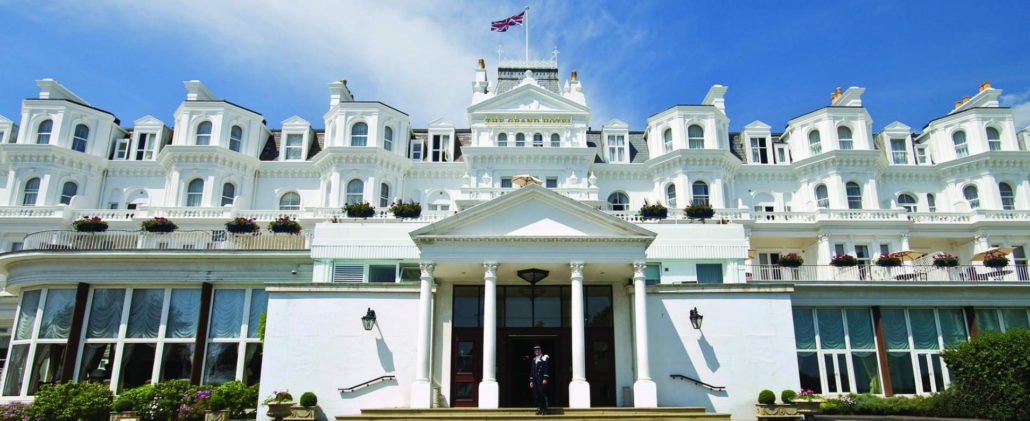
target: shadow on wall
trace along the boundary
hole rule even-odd
[[[689,338],[694,335],[690,331],[685,335],[677,329],[693,329],[689,323],[682,323],[678,326],[671,320],[665,301],[657,301],[660,312],[659,324],[649,329],[654,336],[665,338],[665,342],[657,344],[652,341],[651,354],[660,358],[652,359],[652,377],[659,385],[659,399],[664,405],[677,406],[704,406],[708,412],[716,412],[711,397],[728,397],[726,390],[717,391],[708,389],[688,381],[674,380],[667,376],[678,374],[708,383],[708,379],[701,378],[689,354],[690,350],[683,341],[685,336]],[[720,364],[715,354],[715,350],[703,335],[699,339],[699,347],[709,370],[713,372],[719,368]],[[659,360],[667,365],[664,370],[654,365]],[[666,348],[656,349],[655,344]]]
[[[378,324],[375,325],[378,334],[376,336],[376,348],[381,366],[385,374],[393,373],[395,369],[393,357],[393,353],[387,345]]]

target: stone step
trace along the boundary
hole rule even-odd
[[[429,414],[433,415],[448,414],[490,414],[494,415],[507,414],[528,414],[532,415],[536,413],[536,408],[509,408],[489,409],[453,407],[450,408],[416,409],[406,408],[385,408],[363,409],[361,415],[410,415]],[[585,414],[617,414],[638,413],[642,414],[671,413],[677,414],[688,413],[706,413],[706,408],[698,406],[691,407],[669,407],[647,408],[619,407],[567,408],[553,408],[549,410],[556,414],[574,415]]]
[[[681,407],[637,408],[628,407],[624,408],[591,408],[577,409],[557,408],[549,409],[547,414],[543,416],[536,415],[534,408],[511,408],[489,409],[467,408],[412,409],[402,408],[378,409],[363,409],[361,415],[337,416],[336,421],[366,421],[399,420],[444,421],[504,420],[508,421],[549,419],[585,421],[590,420],[616,420],[621,421],[666,420],[697,421],[730,421],[730,415],[724,414],[706,413],[704,407]]]

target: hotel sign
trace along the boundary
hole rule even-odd
[[[533,118],[507,117],[493,117],[484,119],[485,123],[490,124],[519,124],[552,125],[571,124],[571,119],[567,118]]]

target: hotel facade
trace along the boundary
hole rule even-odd
[[[355,414],[363,408],[498,407],[529,406],[529,356],[537,343],[552,357],[552,401],[555,406],[700,406],[741,419],[754,418],[753,402],[761,389],[811,389],[821,393],[925,394],[946,388],[950,375],[938,352],[982,332],[1030,327],[1030,281],[1026,257],[1030,239],[1030,133],[1017,131],[1011,110],[998,105],[999,90],[986,83],[918,130],[899,122],[875,126],[858,86],[832,92],[830,104],[790,119],[782,131],[756,120],[731,133],[725,86],[714,85],[697,104],[671,106],[649,117],[641,131],[618,119],[590,128],[590,110],[576,71],[561,81],[556,62],[502,62],[492,81],[482,61],[473,69],[467,123],[436,119],[423,128],[410,127],[409,115],[382,102],[355,100],[345,81],[330,82],[328,110],[317,124],[293,116],[272,130],[259,112],[216,97],[200,81],[186,81],[186,96],[168,122],[147,115],[127,124],[51,79],[38,80],[39,96],[22,101],[21,117],[0,119],[0,264],[7,294],[0,299],[5,361],[0,386],[3,401],[28,400],[43,384],[65,381],[105,382],[115,393],[150,382],[185,378],[197,383],[260,382],[263,397],[275,390],[314,391],[327,416]],[[225,223],[234,217],[253,218],[263,227],[259,235],[227,233]],[[286,215],[304,226],[298,235],[270,233],[264,225]],[[97,215],[111,225],[105,233],[75,232],[72,221]],[[172,233],[140,232],[140,222],[164,216],[180,226]],[[420,216],[399,219],[387,210],[398,200],[420,202]],[[708,221],[689,218],[683,209],[690,204],[710,203],[716,214]],[[362,201],[376,208],[371,217],[350,217],[341,207]],[[639,211],[646,202],[668,205],[667,218],[644,218]],[[985,267],[981,257],[990,250],[1008,255],[1008,267]],[[877,257],[902,252],[901,266],[877,266]],[[935,267],[934,255],[957,255],[958,267]],[[830,265],[840,253],[858,258],[856,267]],[[798,268],[779,264],[791,252],[804,259]]]

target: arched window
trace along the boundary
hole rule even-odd
[[[25,183],[23,195],[22,205],[27,206],[34,206],[36,203],[39,190],[40,186],[40,178],[32,178]]]
[[[210,143],[212,128],[212,122],[204,121],[198,125],[196,129],[195,142],[196,145],[209,145]]]
[[[677,206],[675,185],[671,183],[666,187],[666,202],[670,208],[674,208]]]
[[[935,195],[931,193],[927,193],[927,203],[928,211],[931,212],[935,212],[936,210]]]
[[[663,149],[665,152],[669,152],[673,150],[672,137],[672,133],[671,129],[666,128],[663,132],[662,138],[663,140]]]
[[[999,184],[999,188],[1001,199],[1002,206],[1004,210],[1015,210],[1014,201],[1015,203],[1014,193],[1012,187],[1007,183],[1003,182]]]
[[[861,188],[858,183],[852,182],[847,182],[846,185],[846,193],[848,204],[848,209],[862,209],[862,195]]]
[[[541,133],[535,133],[533,136],[533,147],[542,147],[544,146],[543,141],[543,137]]]
[[[380,195],[379,206],[383,208],[389,207],[391,202],[390,199],[390,189],[388,184],[382,182],[380,189]]]
[[[964,157],[968,155],[968,150],[966,142],[966,136],[964,132],[960,130],[953,133],[952,137],[957,157]]]
[[[346,187],[345,203],[350,204],[363,203],[363,194],[364,188],[363,183],[360,179],[356,179],[349,181]]]
[[[77,195],[77,191],[78,187],[76,183],[70,181],[63,183],[61,196],[60,203],[68,205],[71,201],[73,196]]]
[[[37,144],[49,144],[51,134],[53,126],[53,121],[48,119],[43,121],[38,125],[37,132]]]
[[[974,185],[967,185],[963,190],[963,194],[969,205],[971,209],[979,209],[980,203],[978,196],[978,188]]]
[[[224,183],[223,186],[221,202],[221,206],[232,205],[236,196],[235,193],[235,185],[231,183]]]
[[[72,147],[73,150],[81,152],[86,152],[86,148],[89,135],[89,129],[85,124],[80,124],[75,127],[74,132]]]
[[[829,208],[828,192],[827,187],[823,184],[816,186],[815,193],[817,201],[817,207],[825,209],[825,208]]]
[[[625,193],[621,192],[612,192],[608,197],[607,201],[608,209],[614,211],[625,211],[629,209],[629,198]]]
[[[516,134],[515,145],[517,147],[524,147],[525,145],[525,135],[522,133],[518,133]]]
[[[818,130],[813,130],[808,134],[808,138],[810,145],[810,150],[812,155],[816,155],[821,153],[821,138],[820,134]]]
[[[1001,146],[1000,133],[996,128],[992,127],[986,127],[986,133],[987,137],[989,146],[989,150],[994,151],[1002,150]]]
[[[289,192],[282,195],[279,201],[279,210],[300,210],[300,197],[298,193],[294,192]]]
[[[845,126],[839,126],[837,129],[837,133],[839,145],[839,148],[843,150],[849,150],[853,149],[853,142],[852,133],[851,129]]]
[[[912,195],[906,194],[900,194],[897,201],[899,206],[903,207],[907,212],[916,212],[917,206],[916,199]]]
[[[692,185],[692,204],[705,204],[709,203],[709,190],[708,186],[705,182],[701,181],[695,181]]]
[[[704,131],[701,126],[697,125],[692,125],[688,127],[688,147],[691,149],[704,149]]]
[[[191,207],[196,207],[201,206],[204,187],[204,181],[199,178],[191,180],[187,187],[186,202],[186,206]]]
[[[560,147],[560,135],[556,133],[553,133],[550,137],[550,146],[553,147]]]
[[[393,141],[393,129],[388,126],[384,128],[384,142],[383,146],[386,151],[392,151]]]
[[[239,152],[241,150],[243,131],[240,126],[234,125],[230,131],[230,136],[229,147],[231,150]]]
[[[508,138],[506,133],[499,133],[497,137],[497,146],[502,147],[506,147]]]
[[[351,131],[351,146],[366,146],[367,142],[368,128],[367,124],[362,122],[358,122],[353,125]]]

